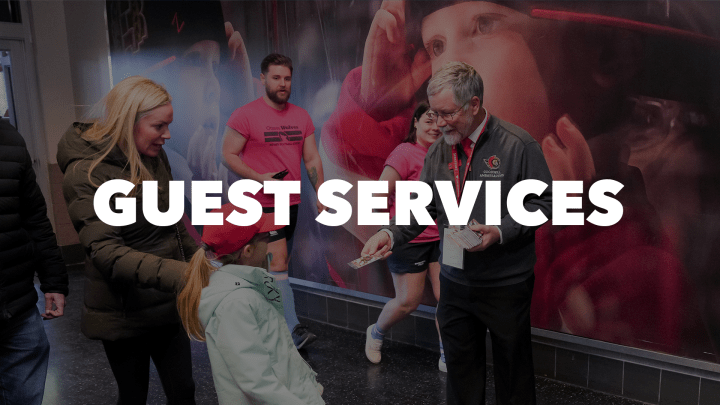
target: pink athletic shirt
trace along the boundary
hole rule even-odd
[[[279,111],[271,107],[261,97],[235,110],[228,120],[227,126],[241,134],[247,141],[240,156],[244,163],[260,174],[271,172],[279,172],[286,169],[290,172],[283,180],[301,180],[301,162],[304,141],[306,137],[314,134],[315,129],[309,114],[301,107],[288,103],[283,111]],[[262,190],[253,197],[265,207],[274,207],[274,194],[264,194]],[[290,194],[290,205],[299,204],[301,200],[299,194]]]
[[[400,143],[390,154],[386,160],[385,166],[390,166],[398,172],[402,180],[409,181],[414,181],[419,179],[423,167],[425,155],[429,151],[418,144],[406,143]],[[423,232],[409,243],[416,243],[439,241],[439,233],[437,225],[430,225]],[[389,198],[390,216],[391,218],[395,216],[395,196],[391,195]]]

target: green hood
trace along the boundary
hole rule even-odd
[[[204,288],[202,292],[202,296],[199,308],[199,317],[203,325],[207,325],[215,310],[222,302],[227,295],[239,289],[246,288],[252,289],[256,291],[262,296],[279,312],[281,317],[284,317],[281,293],[276,284],[274,278],[265,270],[261,268],[241,265],[225,265],[214,272],[210,278],[210,288]]]

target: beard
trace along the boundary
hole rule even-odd
[[[286,89],[285,91],[286,91],[285,95],[283,96],[278,95],[279,90],[274,92],[272,91],[266,87],[266,93],[269,99],[275,103],[278,104],[286,104],[290,96],[290,89]]]
[[[443,128],[441,129],[443,135],[443,139],[445,143],[451,146],[457,145],[457,144],[461,142],[464,137],[459,133],[456,131],[453,133],[449,133]]]

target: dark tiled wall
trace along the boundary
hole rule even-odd
[[[670,370],[657,366],[650,366],[620,359],[599,356],[535,341],[533,345],[533,357],[536,375],[591,389],[653,404],[666,405],[720,405],[720,374],[688,368],[687,373],[680,372],[683,367],[669,365]],[[375,322],[381,311],[382,303],[315,289],[305,286],[293,285],[296,307],[298,315],[337,326],[364,333],[369,325]],[[391,340],[413,345],[438,352],[438,338],[433,315],[417,311],[392,328],[386,336]],[[486,353],[491,364],[490,339],[486,339]]]

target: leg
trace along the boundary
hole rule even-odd
[[[485,384],[486,370],[485,341],[486,327],[472,311],[471,304],[474,297],[473,288],[454,283],[440,274],[441,288],[437,314],[445,350],[447,369],[447,405],[476,405],[485,403]]]
[[[5,404],[39,405],[42,403],[49,357],[49,345],[39,312],[34,306],[29,310],[17,315],[9,320],[0,324],[0,403]]]
[[[419,273],[392,274],[395,290],[395,297],[386,303],[377,321],[378,327],[387,332],[391,327],[417,309],[421,301],[425,284],[426,270]]]
[[[294,298],[288,277],[288,266],[289,258],[287,250],[287,240],[284,238],[272,241],[268,245],[268,252],[271,256],[270,267],[270,272],[275,278],[277,284],[281,291],[283,302],[283,308],[287,325],[291,332],[299,323],[294,306]]]
[[[436,261],[429,263],[428,276],[430,280],[435,298],[439,303],[440,295],[440,282],[439,278],[440,274],[440,263]],[[444,349],[442,341],[442,337],[440,333],[440,329],[437,317],[437,306],[436,308],[436,315],[435,320],[436,326],[438,333],[441,356],[438,364],[440,371],[447,372],[445,356],[444,355]]]
[[[487,323],[491,333],[497,402],[498,405],[532,405],[536,404],[534,373],[531,342],[530,309],[534,278],[532,275],[528,280],[514,285],[492,289],[487,289]]]
[[[103,345],[114,376],[118,385],[119,394],[118,405],[146,405],[149,381],[149,365],[150,357],[147,339],[145,336],[131,338],[109,341],[103,340]]]
[[[381,351],[384,334],[394,325],[411,313],[417,308],[421,300],[425,282],[425,271],[418,273],[406,273],[402,274],[392,273],[395,290],[395,297],[384,306],[376,323],[369,326],[366,333],[365,352],[369,361],[376,364],[380,362],[381,358]]]
[[[279,230],[275,236],[271,235],[271,239],[268,245],[268,252],[271,256],[270,267],[270,273],[274,276],[283,298],[283,308],[285,319],[289,329],[293,335],[293,338],[297,348],[299,349],[312,343],[317,337],[304,326],[300,325],[296,313],[293,293],[288,278],[288,266],[290,258],[288,251],[288,241],[292,238],[297,222],[299,205],[292,205],[289,211],[289,225]],[[263,212],[274,212],[274,207],[264,207]]]
[[[192,367],[190,339],[180,323],[159,328],[152,341],[150,354],[156,367],[167,398],[168,405],[195,405],[195,385],[192,374]]]

